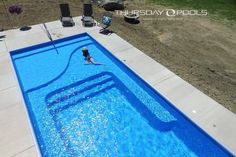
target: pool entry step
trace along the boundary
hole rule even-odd
[[[160,131],[170,131],[177,123],[176,119],[168,122],[164,122],[157,118],[146,106],[113,74],[109,72],[101,72],[101,73],[94,75],[64,87],[51,92],[46,96],[45,100],[49,109],[50,113],[54,116],[58,113],[69,108],[79,104],[83,101],[90,99],[103,92],[109,92],[110,89],[115,88],[119,90],[126,98],[132,105],[148,122],[152,127]]]

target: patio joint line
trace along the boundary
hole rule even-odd
[[[14,107],[18,105],[23,105],[21,104],[20,104],[17,102],[13,103],[8,103],[8,105],[11,105],[1,109],[0,110],[1,111],[7,110]],[[19,100],[19,102],[20,102],[20,101]]]
[[[165,78],[153,84],[153,86],[154,86],[163,82],[175,76],[177,76],[177,75],[173,73],[174,74],[172,74],[169,76],[168,76]]]
[[[116,48],[112,50],[111,48],[107,48],[105,45],[104,47],[110,51],[115,52],[111,54],[113,54],[113,55],[121,51],[125,51],[132,48],[136,48],[134,46],[130,44],[131,45],[127,48],[121,48],[123,49]],[[118,57],[117,56],[117,58],[118,58]]]
[[[124,52],[133,48],[136,48],[133,46],[125,49],[124,47],[124,50],[116,50],[116,48],[113,52],[113,56],[114,55],[118,53],[124,53]],[[117,59],[118,57],[120,61],[121,59],[122,61],[124,60],[119,58],[118,56]]]
[[[14,154],[14,155],[11,156],[14,157],[30,149],[34,147],[36,145],[32,145],[23,150],[19,152]]]
[[[17,87],[17,83],[16,85],[14,85],[1,89],[0,88],[0,92],[2,92],[11,88]]]
[[[10,54],[9,51],[8,46],[7,48],[6,40],[4,38],[4,43],[6,47],[6,49],[8,53],[6,54]],[[6,36],[6,38],[7,38],[7,37]]]

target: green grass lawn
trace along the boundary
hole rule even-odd
[[[209,15],[217,16],[221,18],[226,18],[229,20],[231,20],[236,21],[236,0],[151,0],[158,4],[166,6],[172,6],[178,9],[200,9],[207,10]]]

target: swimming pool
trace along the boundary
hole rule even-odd
[[[220,156],[232,156],[228,151],[221,146],[183,115],[171,104],[157,92],[117,59],[107,50],[90,36],[85,33],[53,41],[57,50],[56,50],[51,42],[45,43],[11,52],[11,55],[28,112],[38,144],[42,156],[49,157],[54,157],[97,156],[174,156],[178,157],[187,156]],[[81,52],[82,47],[87,47],[94,58],[104,65],[84,65],[84,59]]]

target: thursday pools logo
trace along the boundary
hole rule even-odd
[[[180,10],[170,9],[167,9],[163,10],[130,10],[132,11],[126,10],[121,11],[117,10],[116,13],[116,14],[121,15],[126,15],[131,13],[132,14],[136,14],[142,16],[151,16],[155,15],[160,16],[166,16],[170,17],[179,16],[204,16],[208,15],[208,14],[207,10],[196,10],[190,9]]]

